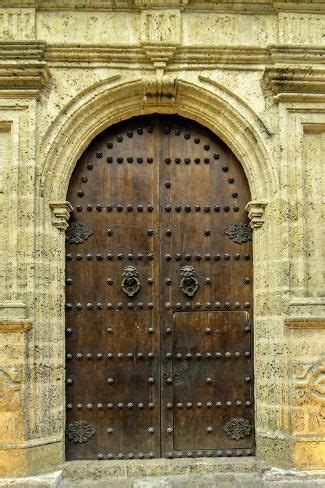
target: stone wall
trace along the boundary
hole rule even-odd
[[[0,476],[21,476],[54,470],[64,459],[64,233],[71,208],[66,199],[69,178],[80,155],[95,135],[114,122],[144,113],[176,113],[195,120],[210,128],[224,140],[242,163],[250,185],[252,199],[247,208],[254,232],[255,374],[257,458],[271,466],[305,468],[324,468],[325,450],[325,394],[324,385],[325,317],[325,251],[321,236],[324,228],[325,69],[323,64],[325,31],[325,4],[313,2],[168,0],[35,0],[0,0],[0,226],[0,274],[3,285],[0,290]]]

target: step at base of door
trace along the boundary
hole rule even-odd
[[[63,471],[64,478],[72,481],[77,480],[81,481],[85,479],[89,480],[130,478],[131,479],[154,476],[194,476],[209,475],[223,473],[243,473],[247,472],[251,473],[256,472],[263,467],[259,461],[254,457],[244,457],[240,458],[204,458],[182,459],[172,459],[132,460],[110,461],[68,461],[60,467]]]
[[[63,480],[62,488],[208,488],[307,488],[316,488],[324,487],[324,480],[317,477],[311,477],[307,480],[297,479],[293,478],[280,480],[267,480],[261,472],[248,473],[238,472],[232,473],[223,473],[197,476],[189,475],[151,476],[145,478],[127,479],[114,478],[112,479],[100,479],[94,480],[86,479],[82,481],[78,480],[73,481],[68,479]]]

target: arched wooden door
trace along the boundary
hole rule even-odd
[[[254,433],[252,335],[252,232],[249,226],[245,206],[250,198],[248,185],[242,167],[228,148],[206,128],[178,116],[155,115],[134,118],[109,128],[95,139],[81,157],[71,178],[67,197],[74,207],[66,237],[66,377],[67,389],[66,452],[68,459],[119,459],[161,457],[232,456],[251,455],[254,451]]]

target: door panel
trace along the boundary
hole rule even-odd
[[[229,149],[208,130],[191,121],[175,116],[155,115],[135,118],[109,128],[95,139],[81,157],[72,176],[67,197],[74,207],[66,235],[67,425],[67,459],[119,459],[128,458],[252,454],[254,446],[253,423],[252,358],[251,318],[252,314],[252,258],[251,237],[245,207],[250,198],[247,182],[241,166]]]
[[[159,321],[157,304],[154,298],[158,296],[158,272],[157,261],[159,241],[157,237],[158,224],[157,161],[154,155],[158,134],[144,119],[135,126],[111,129],[95,140],[81,158],[71,179],[68,197],[74,207],[71,221],[81,223],[90,229],[91,235],[77,245],[67,231],[67,322],[68,330],[67,347],[67,398],[68,402],[67,419],[68,430],[67,457],[73,459],[152,457],[160,455]],[[96,430],[91,437],[80,443],[75,431]],[[125,281],[124,292],[121,285],[124,280],[132,279],[129,287]],[[90,427],[80,424],[85,420]]]
[[[234,441],[224,429],[230,420],[241,418],[248,421],[242,424],[252,426],[251,393],[251,366],[248,360],[250,356],[250,339],[246,329],[249,318],[247,312],[204,312],[180,312],[174,314],[173,340],[174,446],[174,450],[206,450],[227,449],[233,447]],[[237,450],[241,448],[249,449],[253,447],[251,434],[249,426],[236,443]]]

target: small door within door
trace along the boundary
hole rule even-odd
[[[109,128],[95,139],[81,157],[73,173],[68,192],[68,199],[74,207],[66,234],[66,366],[67,400],[66,448],[67,459],[122,459],[162,457],[232,456],[254,454],[252,340],[252,234],[244,207],[250,198],[247,182],[241,166],[229,149],[206,128],[177,116],[154,115],[135,118]]]

